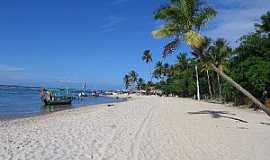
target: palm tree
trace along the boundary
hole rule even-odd
[[[207,63],[203,63],[205,64],[202,64],[202,68],[203,66],[202,70],[204,73],[205,71],[207,75],[208,87],[210,98],[213,98],[212,87],[210,80],[209,70],[211,70],[211,68]],[[213,47],[209,45],[211,45],[211,40],[210,38],[206,38],[206,42],[204,46],[203,45],[203,49],[204,53],[209,54],[209,53],[212,48]]]
[[[150,76],[149,80],[152,81],[152,74],[151,67],[150,63],[152,62],[152,55],[150,50],[145,50],[142,57],[142,60],[146,62],[146,64],[149,64],[149,68]]]
[[[125,87],[126,91],[129,87],[130,85],[130,79],[129,75],[126,74],[123,79],[123,80]]]
[[[163,65],[161,61],[158,61],[156,64],[153,74],[153,75],[156,79],[160,79],[162,76],[163,72],[164,68],[163,70]]]
[[[198,71],[198,67],[199,66],[195,65],[196,79],[197,95],[197,98],[200,102],[200,89],[199,80]]]
[[[207,58],[206,58],[208,62],[210,62],[216,65],[223,73],[225,69],[226,71],[226,67],[232,50],[231,49],[228,45],[228,43],[222,38],[220,38],[215,41],[213,46],[210,47],[208,52],[206,53],[205,53]],[[218,74],[217,74],[219,90],[219,96],[221,99],[222,95],[222,88],[220,79],[220,75]]]
[[[155,12],[155,19],[162,20],[166,23],[162,27],[152,32],[153,36],[157,38],[173,37],[173,40],[167,44],[164,48],[163,56],[164,55],[172,54],[176,49],[178,47],[181,40],[184,40],[187,45],[191,48],[195,57],[200,58],[201,61],[205,63],[209,63],[209,66],[229,83],[253,101],[257,105],[266,113],[270,116],[270,110],[250,93],[245,89],[228,76],[213,63],[212,62],[208,62],[203,51],[203,47],[206,42],[206,38],[200,34],[200,30],[208,21],[210,19],[217,15],[217,12],[213,9],[205,4],[204,5],[198,0],[170,0],[169,4],[159,9]]]
[[[162,72],[164,77],[167,77],[168,76],[170,71],[169,72],[170,68],[170,65],[167,63],[166,62],[163,66],[163,71]]]
[[[145,81],[141,78],[139,78],[137,82],[137,88],[138,90],[142,90],[143,88],[144,85],[145,87]]]
[[[168,75],[168,78],[174,77],[177,73],[177,67],[175,65],[171,65],[168,70],[167,77]]]
[[[207,64],[204,64],[202,65],[203,69],[202,67],[202,72],[206,72],[207,75],[208,87],[210,98],[213,98],[212,87],[210,80],[209,70],[212,68]]]
[[[129,77],[130,81],[130,83],[134,86],[136,82],[137,84],[138,77],[138,73],[136,71],[132,70],[133,71],[130,71],[129,75],[130,79]]]
[[[262,23],[263,24],[256,24],[255,26],[257,27],[257,31],[260,32],[266,32],[264,33],[270,32],[270,12],[269,10],[266,14],[261,17]]]
[[[184,53],[180,53],[177,57],[177,63],[176,67],[181,70],[184,70],[188,68],[189,66],[189,61],[186,54]]]

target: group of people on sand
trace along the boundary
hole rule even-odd
[[[43,98],[50,100],[54,99],[53,98],[52,93],[44,88],[42,87],[40,91],[40,97]]]

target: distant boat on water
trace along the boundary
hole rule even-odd
[[[94,91],[90,94],[94,97],[99,97],[100,95],[100,93],[96,91]]]
[[[43,101],[45,105],[67,105],[72,103],[73,98],[68,89],[56,89],[50,88],[52,89],[41,89],[40,96],[41,96],[41,100]]]
[[[87,87],[85,82],[82,90],[78,95],[80,97],[88,97],[87,91]]]

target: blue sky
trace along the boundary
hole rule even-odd
[[[95,89],[102,88],[122,88],[122,76],[134,68],[143,78],[148,79],[149,75],[148,66],[141,61],[142,52],[146,49],[151,49],[156,62],[160,57],[162,48],[166,41],[152,39],[150,32],[161,24],[153,20],[152,16],[155,9],[166,2],[165,0],[72,0],[48,0],[44,1],[38,0],[9,0],[0,2],[0,84],[10,84],[42,86],[57,86],[80,87],[85,80],[88,84],[89,88]],[[269,0],[232,0],[220,1],[208,0],[208,3],[218,10],[219,14],[205,29],[204,34],[213,38],[224,37],[234,46],[237,46],[236,40],[242,35],[253,31],[253,24],[258,21],[260,16],[268,10],[270,10],[270,5]],[[175,57],[170,57],[168,61],[173,62]],[[182,49],[187,50],[184,46]]]

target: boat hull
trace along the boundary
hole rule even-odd
[[[69,99],[66,99],[62,100],[64,99],[60,100],[48,100],[44,99],[43,101],[45,105],[70,105],[72,102],[72,98],[67,98]]]

